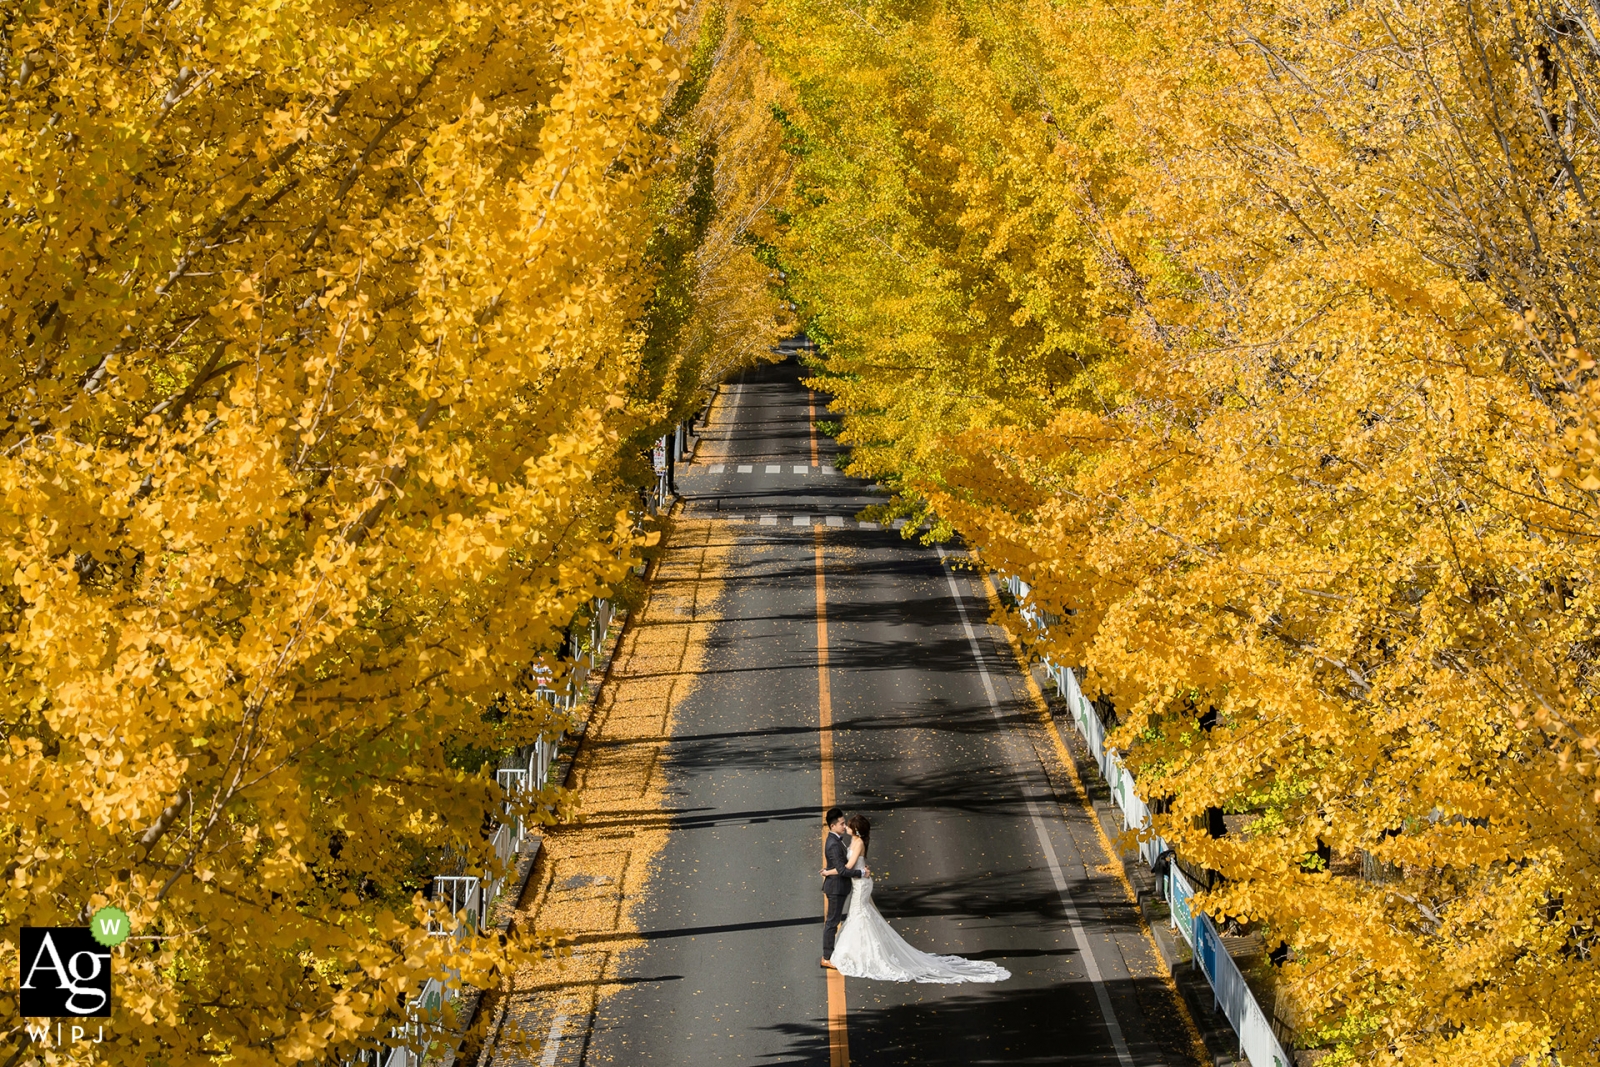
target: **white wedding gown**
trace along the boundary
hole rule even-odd
[[[838,934],[831,962],[837,970],[848,977],[867,978],[889,981],[951,984],[964,982],[991,983],[1008,979],[1011,972],[991,962],[967,960],[961,957],[929,954],[915,949],[899,936],[881,915],[872,902],[872,879],[864,877],[854,880],[846,918]]]

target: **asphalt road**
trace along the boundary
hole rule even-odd
[[[703,464],[678,477],[689,508],[724,514],[732,541],[722,616],[707,656],[706,673],[679,712],[667,769],[674,826],[638,918],[646,945],[624,963],[623,990],[602,1001],[584,1048],[584,1063],[617,1065],[830,1063],[827,977],[819,967],[822,766],[819,727],[817,566],[819,543],[824,573],[834,770],[838,804],[872,819],[875,898],[887,919],[918,948],[997,961],[1012,971],[1012,980],[992,986],[925,986],[846,979],[844,1024],[851,1063],[858,1065],[1010,1064],[1187,1065],[1184,1033],[1149,946],[1091,830],[1028,712],[1024,683],[1002,639],[989,630],[984,592],[937,554],[888,530],[862,529],[854,516],[874,499],[867,485],[834,472],[835,445],[812,430],[810,401],[794,362],[756,370],[731,387],[732,451],[715,475]]]

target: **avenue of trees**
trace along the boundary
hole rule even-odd
[[[486,865],[482,827],[502,801],[483,758],[550,728],[526,683],[591,599],[617,587],[650,535],[636,514],[648,443],[799,320],[813,338],[854,472],[891,487],[890,511],[962,536],[987,566],[1025,577],[1051,623],[1038,648],[1081,669],[1169,842],[1213,880],[1203,906],[1265,933],[1298,1039],[1334,1064],[1600,1064],[1600,714],[1595,710],[1600,543],[1599,243],[1600,9],[1578,0],[755,0],[416,5],[184,0],[152,5],[25,0],[0,9],[0,827],[5,839],[0,967],[14,969],[18,925],[75,925],[106,903],[128,911],[136,937],[118,951],[117,1039],[80,1054],[85,1063],[334,1062],[387,1035],[406,996],[432,975],[491,985],[538,939],[430,939],[418,891],[443,855]]]

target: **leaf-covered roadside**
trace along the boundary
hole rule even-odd
[[[704,360],[667,373],[653,303],[669,264],[654,242],[685,199],[670,177],[699,151],[664,109],[683,76],[683,12],[657,0],[509,4],[174,3],[143,7],[32,0],[0,10],[0,751],[2,966],[14,968],[18,926],[78,924],[103,903],[126,909],[136,935],[115,953],[116,1009],[104,1044],[81,1050],[83,1063],[334,1062],[385,1038],[430,976],[490,986],[539,942],[428,937],[421,893],[436,873],[491,864],[484,828],[504,799],[484,761],[557,725],[529,694],[531,665],[555,662],[574,618],[623,579],[643,543],[637,492],[650,476],[640,446],[700,404],[720,370]],[[759,263],[728,265],[762,280],[747,302],[769,334],[781,327]],[[13,991],[7,993],[6,1055],[25,1047]],[[703,254],[699,230],[679,253]]]

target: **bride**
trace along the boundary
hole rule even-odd
[[[846,976],[894,981],[912,981],[929,983],[996,982],[1010,978],[1010,972],[994,963],[926,953],[913,948],[892,929],[872,903],[872,878],[865,876],[853,880],[848,912],[830,961],[837,970]],[[870,824],[864,816],[854,815],[846,823],[851,836],[847,866],[864,870],[870,835]]]

